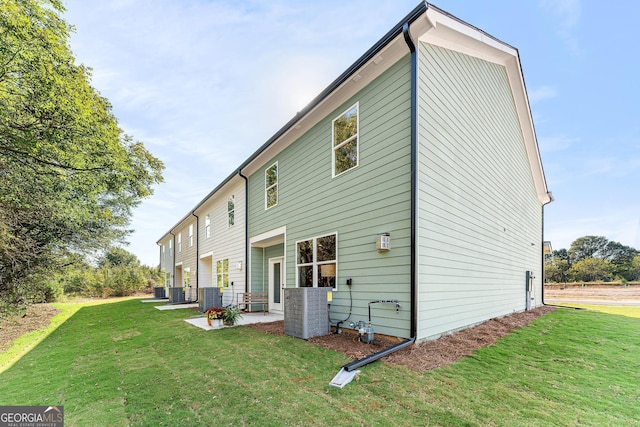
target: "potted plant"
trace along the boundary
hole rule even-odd
[[[221,307],[213,307],[208,309],[205,313],[207,320],[208,325],[211,326],[213,322],[214,325],[219,327],[224,317],[224,313],[225,309]]]
[[[236,306],[228,306],[224,308],[222,316],[223,321],[225,325],[233,326],[242,316],[240,309]]]

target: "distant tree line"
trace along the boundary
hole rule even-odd
[[[555,250],[550,254],[545,256],[545,278],[546,282],[564,283],[569,282],[620,281],[624,283],[632,281],[640,281],[640,251],[632,247],[623,245],[619,242],[611,241],[602,236],[585,236],[575,240],[568,249]]]

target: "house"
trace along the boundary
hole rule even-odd
[[[246,207],[245,235],[235,235],[246,252],[246,291],[269,292],[269,310],[282,311],[285,287],[333,287],[330,317],[333,322],[370,319],[377,333],[422,340],[434,338],[496,317],[542,305],[543,206],[553,200],[547,188],[517,49],[431,5],[423,2],[245,161],[226,181],[243,179],[245,192],[238,191],[234,202]],[[199,259],[200,269],[209,267],[207,257]]]

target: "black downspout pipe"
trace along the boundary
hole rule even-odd
[[[358,368],[402,349],[412,344],[416,341],[417,331],[417,291],[416,278],[417,256],[416,252],[417,230],[417,143],[417,118],[418,114],[417,109],[417,68],[418,62],[416,47],[410,34],[409,22],[405,22],[402,29],[404,39],[410,50],[411,54],[411,178],[411,256],[411,271],[410,275],[411,309],[410,338],[400,343],[386,349],[346,364],[342,368],[346,371],[352,371]]]
[[[170,230],[169,232],[172,236],[172,251],[171,255],[172,273],[171,283],[172,287],[175,287],[175,271],[176,273],[175,266],[175,256],[176,250],[175,243],[175,236]]]
[[[196,217],[196,231],[195,235],[196,241],[196,297],[194,302],[198,302],[199,296],[199,240],[200,242],[199,235],[199,217],[195,213],[195,211],[192,211],[192,216]]]
[[[544,295],[545,279],[544,246],[545,239],[544,236],[544,216],[545,218],[544,207],[553,201],[553,196],[549,193],[550,200],[542,205],[541,210],[541,215],[542,223],[541,230],[542,244],[541,253],[542,251],[541,258],[542,265],[541,272],[541,296],[542,304],[546,306]]]
[[[245,258],[244,262],[245,276],[245,292],[249,292],[249,266],[248,268],[249,260],[249,223],[248,219],[249,211],[249,197],[248,178],[242,174],[241,169],[238,169],[238,175],[245,180],[245,185],[245,216],[244,220],[245,228]]]

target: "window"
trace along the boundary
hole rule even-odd
[[[162,244],[161,251],[163,256],[164,256],[166,251],[165,252],[166,246],[165,244]]]
[[[217,261],[216,266],[217,287],[221,288],[228,287],[229,285],[228,263],[228,259],[226,259]]]
[[[297,278],[299,287],[336,287],[337,259],[337,234],[333,234],[325,236],[302,241],[296,243],[296,254]]]
[[[355,104],[341,115],[333,120],[332,125],[333,157],[333,177],[337,176],[357,166],[359,158],[359,117],[358,112],[359,104]]]
[[[211,234],[211,221],[210,214],[206,214],[205,219],[205,238],[209,238]]]
[[[186,289],[191,287],[190,273],[190,269],[189,267],[185,267],[183,270],[183,288],[185,288]]]
[[[189,247],[193,246],[193,224],[192,224],[190,225],[189,226]]]
[[[228,227],[230,227],[234,225],[235,219],[235,200],[234,195],[231,195],[228,199]]]
[[[169,255],[172,256],[173,256],[172,247],[172,240],[169,240]]]
[[[167,272],[165,272],[165,286],[167,287],[171,287],[171,273]]]
[[[178,236],[178,241],[177,248],[179,253],[181,252],[182,248],[182,233],[179,233]]]
[[[266,210],[278,204],[278,164],[277,162],[265,170],[265,202]]]

